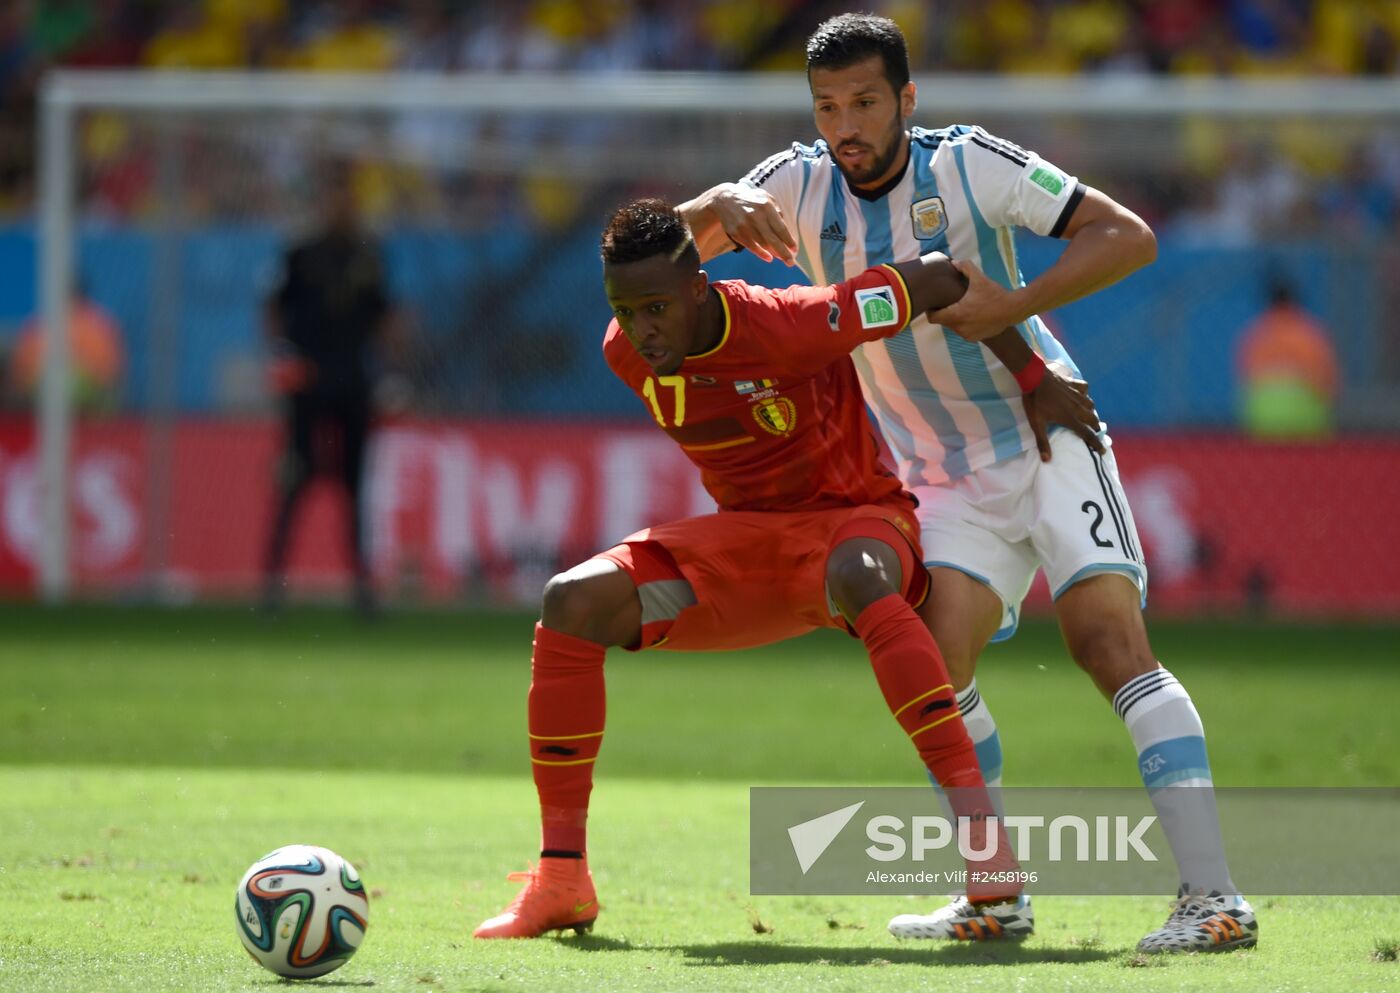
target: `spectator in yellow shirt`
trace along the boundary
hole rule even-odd
[[[394,34],[374,21],[369,14],[369,4],[364,0],[347,0],[335,7],[329,30],[312,39],[301,54],[300,65],[312,70],[335,72],[380,72],[392,68],[397,58],[397,46]]]
[[[217,22],[198,4],[182,3],[174,6],[164,28],[149,41],[142,52],[142,62],[152,68],[181,69],[221,69],[244,65],[246,58],[245,35]]]

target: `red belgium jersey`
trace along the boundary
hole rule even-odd
[[[712,283],[723,304],[725,324],[720,342],[704,354],[687,356],[675,375],[659,376],[638,354],[614,319],[604,339],[604,354],[612,370],[641,398],[655,419],[701,471],[704,486],[722,510],[763,511],[817,510],[877,503],[902,489],[900,482],[880,458],[850,354],[858,344],[900,333],[911,319],[909,294],[901,276],[890,266],[877,266],[835,286],[768,289],[733,280]]]

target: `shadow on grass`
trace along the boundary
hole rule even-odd
[[[645,951],[664,950],[664,948],[649,946],[638,946],[625,939],[613,938],[589,933],[580,935],[568,936],[561,936],[556,939],[560,944],[579,951],[599,952],[606,951],[628,951],[641,950]]]
[[[678,952],[693,966],[737,966],[803,964],[843,966],[866,966],[888,964],[915,964],[952,966],[1021,965],[1040,963],[1080,964],[1105,961],[1118,957],[1118,950],[1094,948],[1058,948],[1030,947],[1020,944],[921,946],[900,945],[855,947],[793,945],[761,940],[685,945],[633,945],[629,940],[590,935],[560,939],[560,944],[578,951],[601,952],[649,951]]]
[[[1017,944],[965,946],[919,947],[896,945],[880,947],[843,947],[770,944],[763,942],[727,942],[677,947],[693,965],[749,966],[753,965],[816,964],[838,966],[866,966],[888,964],[914,964],[952,966],[1019,965],[1038,963],[1084,963],[1104,961],[1115,957],[1116,952],[1100,949],[1027,947]]]

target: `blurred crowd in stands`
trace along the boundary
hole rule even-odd
[[[174,119],[123,111],[84,112],[78,135],[83,214],[93,228],[137,237],[86,260],[115,310],[107,317],[83,300],[75,347],[84,408],[114,407],[124,367],[116,321],[141,331],[143,308],[113,291],[149,277],[103,272],[102,265],[146,273],[141,236],[201,231],[210,236],[189,249],[177,297],[204,308],[192,319],[210,341],[228,339],[211,363],[252,353],[251,331],[238,338],[226,314],[246,310],[251,288],[236,275],[257,266],[315,202],[326,158],[345,164],[360,217],[379,231],[399,228],[399,261],[425,343],[418,393],[443,409],[537,402],[527,384],[579,370],[580,342],[557,332],[554,300],[594,300],[595,236],[601,205],[640,191],[680,197],[732,177],[792,140],[816,137],[801,103],[785,119],[735,120],[744,108],[717,107],[711,119],[628,118],[625,124],[552,115],[411,110],[391,114],[189,115]],[[848,9],[874,10],[896,19],[908,36],[914,72],[1080,76],[1126,88],[1156,76],[1385,78],[1400,89],[1400,0],[0,0],[0,225],[22,240],[35,205],[36,98],[43,73],[51,67],[450,73],[603,73],[635,70],[734,71],[801,70],[805,38],[821,20]],[[921,92],[916,124],[978,123],[1040,153],[1131,206],[1179,248],[1326,247],[1340,270],[1366,265],[1400,266],[1400,112],[1366,118],[1120,117],[1024,113],[970,120],[939,101],[937,76]],[[1290,310],[1254,328],[1240,360],[1243,379],[1264,383],[1248,410],[1276,408],[1279,356],[1320,369],[1318,340]],[[0,401],[28,402],[38,370],[38,324],[31,323],[11,344],[0,321],[0,352],[14,346]],[[1160,265],[1148,290],[1154,301],[1202,284]],[[219,377],[218,402],[242,410],[258,379]],[[1337,391],[1336,376],[1316,388],[1318,423],[1326,424]],[[536,299],[541,313],[507,314],[489,302]],[[541,293],[538,275],[548,264],[563,282]],[[526,329],[508,336],[478,335],[477,324]],[[1253,294],[1226,281],[1209,292]],[[1400,371],[1400,344],[1385,352]]]
[[[897,19],[909,37],[915,72],[1042,74],[1183,74],[1231,76],[1394,76],[1400,69],[1400,3],[1395,0],[872,0],[509,0],[0,0],[0,217],[26,216],[33,203],[36,81],[49,66],[219,70],[253,67],[323,71],[488,71],[756,70],[801,68],[804,38],[822,18],[851,7],[872,8]],[[1319,155],[1315,121],[1300,124],[1292,147],[1276,138],[1213,144],[1193,172],[1165,178],[1109,168],[1087,179],[1128,184],[1127,199],[1153,221],[1175,223],[1186,236],[1248,242],[1326,215],[1354,234],[1391,230],[1400,198],[1400,141],[1393,118],[1385,132],[1354,134]],[[148,143],[113,118],[93,115],[84,121],[85,182],[90,210],[110,216],[135,216],[151,208],[154,169]],[[433,174],[375,179],[375,163],[366,163],[357,186],[368,216],[402,216],[404,197],[436,210],[451,179]],[[257,210],[244,182],[230,211]],[[477,184],[465,196],[499,198],[499,184]],[[461,146],[448,139],[438,151],[450,158]],[[226,168],[247,169],[245,160],[225,160]],[[1031,137],[1006,135],[1033,147]]]

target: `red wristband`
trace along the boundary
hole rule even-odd
[[[1047,367],[1042,357],[1037,353],[1033,352],[1030,360],[1019,371],[1012,373],[1023,393],[1033,393],[1044,378]]]

